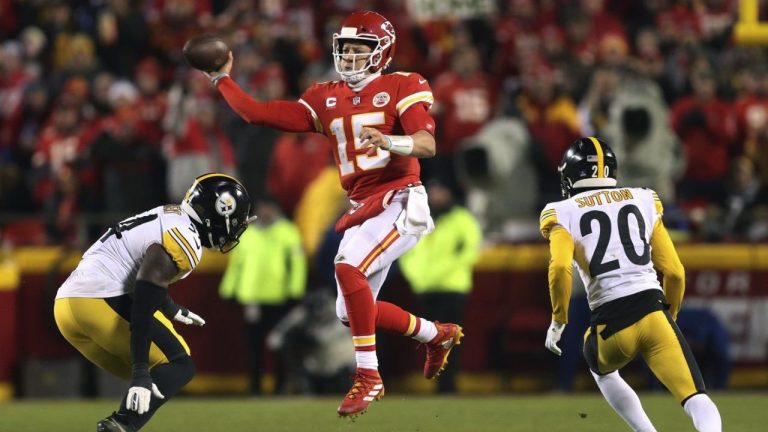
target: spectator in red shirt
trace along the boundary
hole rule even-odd
[[[162,140],[164,133],[162,125],[162,121],[166,114],[168,103],[167,98],[167,94],[161,87],[161,69],[156,60],[151,57],[147,57],[138,64],[136,68],[135,80],[139,93],[137,107],[141,120],[142,126],[142,133],[146,134],[146,138],[151,142],[158,143]]]
[[[450,70],[439,75],[433,90],[436,102],[433,108],[438,125],[436,129],[439,150],[436,157],[421,162],[426,175],[443,177],[456,195],[463,196],[463,191],[457,179],[454,160],[462,140],[475,134],[492,116],[496,102],[496,93],[490,77],[482,70],[479,50],[470,45],[457,49],[453,54]]]
[[[724,187],[736,132],[736,124],[731,105],[717,95],[717,86],[713,70],[709,64],[700,60],[694,68],[690,81],[694,93],[676,101],[672,108],[671,117],[672,127],[680,138],[687,155],[687,169],[678,186],[679,199],[712,202],[722,201],[722,197],[725,192]]]
[[[522,76],[523,91],[515,100],[516,106],[527,126],[534,144],[533,151],[539,170],[542,200],[552,200],[560,196],[559,182],[552,180],[548,173],[556,172],[562,155],[569,143],[578,138],[581,133],[576,105],[569,95],[561,92],[557,84],[558,72],[545,62],[540,62],[525,71]]]
[[[91,155],[93,163],[102,168],[102,198],[104,210],[116,214],[130,215],[166,202],[165,190],[157,185],[163,185],[165,163],[158,145],[147,140],[140,132],[141,121],[138,112],[130,106],[125,106],[115,112],[113,116],[104,122],[103,132],[91,143]]]
[[[12,127],[12,123],[22,107],[22,101],[25,86],[30,82],[31,78],[24,68],[22,62],[22,48],[20,44],[14,41],[9,41],[4,43],[0,44],[0,126],[2,126],[2,130],[0,130],[0,149],[12,146],[11,137],[6,129],[8,127]]]
[[[496,95],[489,77],[481,68],[480,55],[477,49],[473,47],[467,47],[454,52],[452,60],[451,70],[444,72],[435,79],[434,93],[436,102],[432,110],[438,122],[437,126],[440,155],[452,155],[456,152],[461,140],[476,133],[480,128],[492,115],[496,101]]]
[[[36,200],[40,203],[47,201],[54,188],[54,180],[63,167],[85,157],[87,143],[82,138],[82,129],[81,125],[82,115],[79,105],[74,103],[68,98],[63,98],[58,103],[51,116],[52,120],[51,125],[44,129],[37,143],[32,159],[32,165],[35,170],[34,179],[34,193]]]
[[[235,176],[235,160],[231,142],[217,121],[218,111],[214,101],[210,99],[198,99],[195,113],[186,121],[186,126],[180,136],[173,141],[168,160],[167,186],[170,200],[179,201],[184,197],[188,185],[201,173],[216,172]]]

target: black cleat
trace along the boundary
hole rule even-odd
[[[135,432],[135,429],[132,427],[124,424],[120,422],[115,418],[115,414],[112,415],[98,422],[96,432]]]

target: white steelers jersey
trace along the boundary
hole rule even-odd
[[[117,225],[121,228],[119,235],[111,228],[85,252],[78,266],[59,289],[56,298],[77,297],[100,298],[113,297],[132,292],[135,279],[148,247],[154,243],[161,244],[173,259],[179,271],[176,280],[186,277],[198,264],[202,256],[202,249],[199,235],[189,216],[181,210],[179,205],[164,205],[122,221]]]
[[[650,239],[656,224],[663,214],[662,204],[654,191],[643,188],[616,188],[586,191],[561,201],[548,204],[541,213],[540,224],[542,233],[547,239],[552,228],[559,225],[568,231],[574,242],[574,258],[588,294],[589,305],[592,310],[606,302],[648,289],[661,289],[651,258]]]

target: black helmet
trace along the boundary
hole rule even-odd
[[[594,137],[586,137],[573,142],[569,147],[564,155],[558,170],[560,174],[561,191],[564,198],[571,197],[573,189],[584,188],[604,188],[615,187],[617,183],[617,163],[616,158],[612,150],[605,142]]]
[[[199,232],[202,245],[207,248],[216,248],[225,253],[233,249],[239,242],[239,238],[253,219],[249,217],[251,203],[247,192],[243,185],[233,177],[218,173],[209,173],[197,177],[188,191],[181,205],[182,210],[189,215]]]

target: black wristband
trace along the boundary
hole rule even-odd
[[[149,372],[149,368],[147,363],[136,363],[132,365],[132,374],[131,387],[137,386],[146,388],[151,389],[152,380]]]
[[[135,284],[132,308],[130,317],[131,321],[131,357],[132,365],[138,366],[149,363],[148,358],[151,339],[151,330],[154,312],[161,306],[167,295],[166,288],[144,280],[137,280]]]

